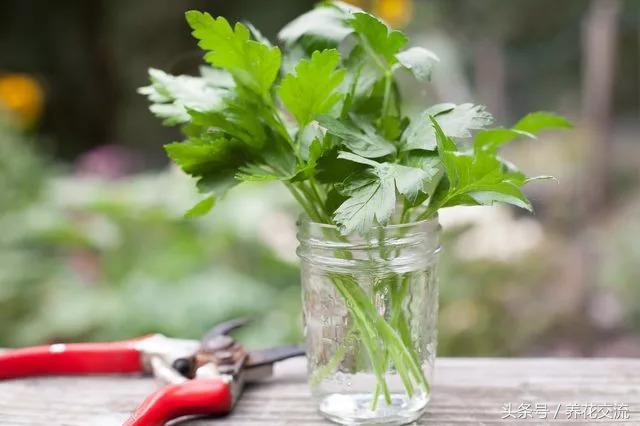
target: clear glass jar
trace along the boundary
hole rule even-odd
[[[310,222],[306,217],[298,223],[299,255],[302,261],[303,306],[309,378],[312,393],[323,415],[334,422],[351,425],[368,424],[407,424],[419,418],[429,401],[437,339],[438,282],[436,269],[439,249],[440,226],[437,219],[378,228],[367,238],[357,235],[343,237],[335,226]]]

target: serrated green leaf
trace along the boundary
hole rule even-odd
[[[474,204],[491,205],[496,202],[509,203],[531,211],[531,204],[519,187],[523,184],[514,173],[505,170],[505,164],[498,159],[494,152],[479,151],[465,152],[459,151],[452,139],[446,136],[436,120],[431,118],[435,131],[437,140],[438,154],[444,166],[448,180],[448,186],[445,192],[439,192],[438,196],[429,207],[434,212],[439,208],[457,205]]]
[[[292,182],[302,181],[309,178],[314,175],[318,161],[323,156],[325,149],[321,141],[315,138],[309,146],[306,162],[304,165],[299,165],[293,175],[288,179]]]
[[[419,168],[431,174],[435,174],[435,170],[441,168],[441,161],[437,154],[432,152],[424,151],[414,151],[407,153],[405,164],[409,166]]]
[[[202,127],[205,132],[219,131],[225,134],[227,137],[239,140],[255,148],[261,148],[265,144],[267,137],[261,117],[262,113],[261,108],[249,99],[236,95],[226,97],[224,101],[224,109],[207,111],[201,112],[193,110],[188,111],[192,124]]]
[[[426,49],[419,47],[412,47],[408,49],[400,52],[395,56],[401,66],[412,72],[418,81],[426,82],[430,80],[433,68],[436,63],[439,62],[439,58],[432,52]]]
[[[511,182],[502,182],[483,185],[477,185],[473,187],[473,190],[468,191],[467,194],[475,200],[479,205],[492,205],[497,202],[506,203],[511,204],[529,211],[532,211],[532,207],[529,201],[519,188]]]
[[[302,59],[296,67],[296,73],[286,75],[278,89],[278,93],[284,104],[296,119],[300,127],[304,127],[319,115],[327,113],[342,99],[343,94],[335,90],[340,86],[345,74],[344,70],[336,70],[340,60],[338,50],[332,49],[319,52],[314,52],[310,60]]]
[[[277,154],[272,155],[268,155],[262,159],[264,164],[250,164],[240,167],[235,179],[246,182],[254,182],[283,181],[298,182],[308,179],[314,174],[317,163],[319,159],[324,153],[324,148],[322,144],[319,140],[314,140],[309,147],[307,159],[303,164],[297,163],[291,164],[287,161],[283,162],[283,158]]]
[[[418,168],[423,170],[427,176],[424,181],[422,191],[424,194],[429,196],[433,194],[445,172],[442,162],[437,154],[432,152],[415,150],[407,153],[406,165],[410,167]]]
[[[237,183],[234,177],[240,167],[248,163],[248,154],[239,143],[231,141],[223,137],[217,137],[213,139],[192,138],[185,141],[168,144],[164,147],[167,154],[181,169],[198,180],[198,185],[202,192],[213,192],[218,199],[223,196],[225,192]]]
[[[344,64],[345,68],[349,71],[345,77],[344,85],[353,99],[351,103],[355,103],[362,98],[366,99],[370,94],[372,89],[377,81],[383,77],[384,73],[371,57],[366,53],[361,45],[356,45],[352,50]],[[346,107],[350,107],[352,105],[347,103]],[[345,113],[349,110],[345,109]]]
[[[481,150],[489,152],[492,152],[498,149],[499,147],[516,139],[523,138],[535,138],[535,135],[528,132],[513,129],[495,128],[496,129],[482,130],[477,133],[474,139],[474,149],[478,151]]]
[[[294,44],[304,37],[311,37],[329,41],[335,46],[353,31],[347,22],[353,12],[359,11],[360,9],[342,2],[325,2],[319,4],[312,10],[298,17],[285,26],[278,34],[278,39],[288,45]]]
[[[345,235],[355,232],[364,234],[377,224],[385,224],[391,216],[395,207],[395,185],[393,179],[386,178],[382,179],[374,173],[368,171],[351,179],[342,186],[340,193],[349,197],[335,211],[333,219],[340,227],[341,232]]]
[[[202,216],[206,214],[214,207],[216,198],[215,199],[215,195],[210,195],[212,196],[207,197],[200,201],[185,213],[186,218],[193,218]]]
[[[441,104],[433,106],[414,117],[409,125],[404,132],[402,138],[403,143],[402,150],[420,149],[425,150],[434,150],[437,144],[435,131],[430,121],[429,117],[436,117],[440,126],[448,137],[463,138],[471,137],[471,131],[482,129],[490,125],[493,121],[491,114],[486,111],[484,106],[467,103],[458,105],[448,104]]]
[[[438,171],[431,168],[425,163],[418,164],[421,167],[415,167],[407,166],[395,163],[382,163],[347,152],[340,152],[338,158],[343,159],[362,164],[372,167],[381,179],[389,177],[394,179],[397,190],[411,200],[415,199],[418,192],[422,190],[424,186]]]
[[[390,29],[386,24],[377,18],[370,14],[365,12],[356,12],[349,21],[349,23],[356,33],[365,49],[370,54],[381,57],[385,61],[386,65],[380,65],[384,68],[388,68],[397,61],[395,56],[407,42],[407,37],[400,31]]]
[[[378,134],[374,128],[362,121],[358,123],[361,127],[357,126],[353,121],[354,117],[349,120],[340,120],[329,116],[323,115],[316,120],[332,135],[336,136],[340,141],[340,143],[355,153],[367,158],[377,158],[397,152],[395,146]]]
[[[547,112],[539,112],[529,114],[522,119],[511,129],[499,128],[481,131],[476,134],[474,141],[474,149],[490,152],[496,151],[501,146],[514,140],[522,138],[535,138],[537,133],[546,130],[571,128],[571,123],[563,117]]]
[[[338,158],[341,148],[336,146],[329,149],[319,158],[315,169],[316,173],[315,177],[318,182],[328,185],[333,185],[342,183],[350,176],[358,173],[365,169],[365,166],[361,164]]]
[[[386,139],[391,141],[395,141],[399,139],[404,129],[407,125],[409,121],[408,119],[402,119],[398,117],[394,116],[385,116],[380,120],[379,127],[382,134]]]
[[[347,197],[343,196],[335,187],[336,186],[331,186],[327,193],[327,197],[325,201],[325,205],[328,213],[332,217],[339,206],[346,201]]]
[[[183,75],[175,76],[166,73],[160,70],[151,68],[149,74],[151,85],[139,88],[138,93],[145,95],[151,103],[150,108],[151,112],[163,119],[163,123],[167,125],[183,124],[189,121],[190,117],[187,110],[203,111],[220,110],[224,105],[223,98],[229,94],[228,87],[217,85],[206,77],[196,77]]]
[[[420,168],[410,167],[395,163],[381,163],[347,152],[340,152],[339,158],[370,166],[367,170],[352,177],[340,188],[341,194],[349,197],[335,211],[334,219],[341,227],[341,232],[347,234],[355,231],[362,234],[376,224],[384,225],[392,215],[396,202],[396,190],[412,202],[418,195],[432,176]]]
[[[394,163],[384,163],[380,166],[386,169],[385,173],[393,176],[398,192],[404,195],[411,201],[415,200],[419,192],[423,190],[425,182],[428,182],[431,177],[422,169],[410,167]]]
[[[237,84],[244,85],[259,95],[267,95],[279,71],[281,60],[280,50],[276,47],[272,47],[251,39],[251,33],[245,25],[237,22],[233,29],[224,17],[213,18],[210,14],[197,11],[187,11],[185,17],[193,30],[192,35],[199,40],[199,46],[206,51],[205,60],[215,66],[229,71],[233,76]]]
[[[573,127],[572,123],[565,118],[556,114],[542,111],[543,112],[536,112],[528,114],[517,123],[513,128],[515,130],[536,134],[543,130],[564,129],[569,129]]]

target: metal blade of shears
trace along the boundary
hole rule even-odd
[[[306,351],[300,346],[295,345],[291,346],[286,346],[270,348],[261,350],[251,351],[248,356],[248,359],[244,367],[244,380],[249,383],[262,380],[272,375],[274,363],[280,361],[290,358],[304,355]]]
[[[290,358],[305,355],[305,351],[303,347],[299,345],[293,345],[289,346],[284,346],[251,351],[249,354],[249,358],[244,368],[252,368],[270,364]]]

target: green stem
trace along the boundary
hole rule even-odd
[[[335,286],[345,301],[347,307],[352,315],[356,326],[362,339],[363,344],[368,352],[372,368],[377,379],[377,383],[380,385],[387,404],[391,405],[391,398],[385,378],[386,365],[383,364],[378,353],[376,343],[377,345],[376,337],[379,336],[373,326],[372,322],[368,320],[369,314],[366,313],[346,285],[342,283],[340,277],[336,276],[332,279]],[[354,286],[357,287],[357,282]]]
[[[429,384],[422,369],[418,354],[413,346],[407,317],[403,311],[403,303],[409,290],[409,276],[404,276],[399,280],[395,275],[382,280],[374,286],[374,292],[389,292],[391,299],[388,322],[377,310],[375,304],[365,290],[361,288],[355,276],[335,274],[329,276],[335,288],[341,296],[353,322],[354,327],[367,354],[377,382],[373,392],[370,410],[376,410],[381,394],[387,404],[391,404],[391,397],[385,376],[390,366],[394,367],[404,386],[408,396],[412,397],[415,391],[414,384],[429,391]],[[386,248],[384,230],[378,233],[379,257],[387,260],[395,248]],[[338,350],[334,356],[343,357]]]
[[[397,330],[405,346],[408,350],[415,364],[420,365],[419,357],[414,347],[408,322],[408,319],[404,313],[402,305],[406,298],[409,290],[409,276],[404,276],[391,292],[392,302],[392,316],[390,323],[393,329]]]
[[[285,139],[292,149],[294,153],[298,154],[295,144],[284,123],[272,98],[269,96],[264,98],[269,110],[271,120],[274,126],[279,134]]]
[[[405,362],[416,381],[422,385],[427,393],[429,390],[429,385],[419,363],[411,354],[411,353],[395,330],[377,313],[375,307],[361,288],[356,284],[352,286],[350,295],[359,308],[363,312],[368,313],[368,320],[375,329],[378,335],[383,341],[393,359],[399,374],[403,374],[400,370],[405,370]]]
[[[318,222],[322,222],[322,219],[314,207],[312,203],[307,200],[304,196],[299,193],[297,188],[293,185],[291,183],[285,182],[285,185],[292,195],[296,200],[303,208],[306,214],[313,220]]]
[[[315,215],[315,221],[323,223],[330,223],[328,217],[325,212],[321,201],[310,187],[307,186],[304,181],[302,182],[298,182],[297,188],[305,195],[308,202],[310,206],[313,210]]]
[[[318,184],[314,176],[309,177],[309,183],[312,190],[322,210],[326,216],[329,216],[326,207],[325,202],[322,200],[325,200],[325,193],[321,194],[320,191]]]
[[[381,117],[385,117],[389,114],[389,110],[392,81],[392,74],[390,71],[386,71],[384,76],[385,80],[385,84],[383,101],[381,113]]]
[[[428,219],[434,217],[438,210],[444,206],[454,197],[458,194],[454,193],[451,193],[446,195],[443,199],[434,204],[430,203],[425,211],[420,215],[417,218],[418,221]]]
[[[404,286],[406,277],[401,279],[401,283],[396,283],[390,288],[391,300],[391,317],[389,322],[394,329],[399,331],[404,345],[414,354],[411,338],[410,340],[410,333],[407,340],[401,330],[406,329],[406,323],[404,320],[405,316],[402,310],[402,303],[406,295],[408,286]],[[409,396],[410,398],[412,396],[414,391],[413,386],[410,380],[405,380],[403,377],[403,382]]]
[[[391,277],[387,280],[387,284],[383,290],[389,291],[391,299],[391,304],[390,308],[391,314],[389,322],[395,329],[399,318],[404,318],[401,311],[401,298],[404,297],[404,292],[398,294],[397,285],[394,285],[395,277]],[[413,384],[405,369],[395,367],[402,381],[408,396],[411,398],[414,393]],[[377,383],[371,405],[371,410],[375,411],[380,390],[380,387]],[[385,346],[382,348],[384,356],[384,363],[387,367],[390,365],[389,360],[389,352]]]

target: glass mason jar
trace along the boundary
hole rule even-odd
[[[329,419],[340,424],[405,424],[416,420],[424,411],[430,397],[430,385],[433,373],[437,339],[438,282],[436,269],[439,249],[440,226],[437,219],[378,228],[366,238],[358,235],[342,236],[335,226],[312,222],[303,216],[298,223],[299,255],[302,261],[303,307],[309,379],[313,397],[317,400],[320,412]]]

